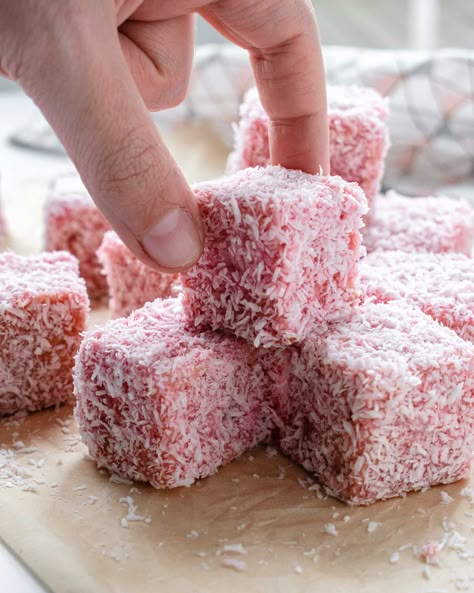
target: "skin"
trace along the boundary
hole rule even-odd
[[[310,0],[79,0],[6,0],[0,3],[0,74],[18,82],[38,106],[65,147],[97,205],[129,248],[148,265],[163,271],[178,271],[189,267],[200,257],[204,242],[203,228],[193,193],[150,119],[148,111],[162,110],[179,104],[185,96],[191,69],[194,46],[193,13],[198,13],[230,40],[248,51],[263,105],[270,118],[270,147],[272,163],[313,173],[329,171],[327,111],[324,71],[316,19]]]

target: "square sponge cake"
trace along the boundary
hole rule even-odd
[[[359,299],[358,280],[358,261],[365,252],[361,244],[362,216],[367,212],[367,201],[361,189],[354,183],[347,183],[339,177],[312,175],[275,166],[246,169],[228,177],[196,185],[194,191],[200,206],[205,228],[206,242],[203,254],[197,265],[181,276],[184,290],[184,309],[189,327],[196,330],[226,330],[259,346],[269,347],[287,345],[301,341],[311,332],[314,326],[346,318]]]
[[[335,325],[324,335],[310,338],[302,345],[292,364],[290,388],[277,410],[281,420],[281,447],[283,452],[315,474],[319,481],[336,497],[354,504],[366,504],[437,484],[453,482],[465,476],[471,467],[474,444],[474,347],[417,309],[398,301],[386,304],[363,303],[349,322]]]
[[[156,488],[185,486],[214,473],[218,468],[269,437],[273,419],[270,409],[270,386],[257,349],[247,342],[216,332],[192,333],[185,330],[181,300],[177,299],[158,299],[131,313],[128,317],[115,320],[86,334],[80,348],[75,367],[74,381],[77,400],[76,417],[83,440],[98,465],[127,478],[148,482]]]
[[[84,281],[79,277],[77,260],[67,252],[44,253],[37,256],[24,257],[7,251],[0,257],[0,416],[22,411],[30,412],[62,403],[72,398],[72,370],[75,356],[81,340],[81,334],[86,328],[89,303]]]

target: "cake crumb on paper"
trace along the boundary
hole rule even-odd
[[[234,558],[223,558],[221,561],[222,566],[226,568],[232,569],[236,571],[237,572],[246,572],[247,570],[247,563],[241,560]]]

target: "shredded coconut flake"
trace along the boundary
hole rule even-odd
[[[327,523],[324,527],[324,531],[328,534],[333,536],[337,536],[338,534],[337,528],[336,528],[335,524],[331,523]]]
[[[389,560],[390,564],[396,564],[398,563],[400,559],[400,555],[398,551],[394,551],[390,556]]]
[[[242,544],[238,543],[239,544],[230,544],[224,545],[222,549],[222,553],[231,553],[240,554],[244,555],[248,553],[246,549],[244,548]]]
[[[440,492],[441,498],[441,503],[445,505],[452,503],[454,500],[447,492],[443,491]]]
[[[466,487],[461,490],[460,495],[463,497],[468,498],[470,503],[474,505],[474,488],[468,487]]]
[[[369,521],[367,527],[367,531],[369,534],[374,532],[382,524],[374,521]]]
[[[247,570],[247,563],[241,560],[234,558],[222,558],[221,563],[225,568],[229,568],[234,570],[237,572],[246,572]]]
[[[119,497],[119,502],[127,505],[127,515],[119,520],[122,527],[127,528],[130,522],[141,522],[150,523],[151,519],[141,515],[136,514],[137,508],[132,497],[131,496]]]

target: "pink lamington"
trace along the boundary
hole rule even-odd
[[[364,243],[368,252],[394,250],[409,252],[462,253],[471,256],[474,238],[474,210],[468,203],[444,197],[423,197],[409,198],[391,191],[384,195],[377,196],[373,213],[369,224],[364,231]]]
[[[323,177],[271,166],[264,168],[250,168],[216,181],[199,184],[194,187],[204,221],[206,241],[204,252],[197,265],[182,276],[185,310],[188,326],[198,330],[226,330],[259,346],[269,347],[299,342],[318,324],[340,320],[348,316],[358,300],[358,260],[365,252],[361,246],[361,217],[367,210],[366,198],[357,184],[350,184],[337,177]]]
[[[9,252],[0,255],[0,416],[22,411],[30,412],[56,405],[71,399],[73,394],[72,373],[74,357],[81,340],[81,332],[85,331],[89,305],[84,281],[79,277],[77,260],[67,252],[44,253],[38,256],[23,257]]]
[[[89,296],[93,301],[106,302],[108,294],[107,282],[96,254],[106,231],[110,229],[110,225],[98,209],[82,183],[79,176],[71,173],[59,176],[51,185],[45,208],[45,249],[49,251],[58,250],[66,250],[73,254],[79,261],[80,274],[85,280]]]
[[[361,288],[366,298],[376,302],[389,302],[395,300],[414,305],[443,325],[450,328],[465,340],[474,342],[474,260],[462,254],[411,253],[408,258],[406,253],[398,251],[386,251],[369,254],[360,264]]]
[[[114,317],[126,316],[146,303],[158,298],[172,297],[180,291],[179,276],[175,274],[166,274],[152,269],[139,260],[124,244],[115,232],[109,231],[105,235],[97,254],[107,280],[109,296],[109,306]]]
[[[353,504],[366,504],[436,484],[452,482],[465,476],[470,469],[474,447],[474,347],[418,310],[400,301],[388,304],[363,303],[350,322],[336,325],[325,336],[305,341],[294,361],[290,391],[279,411],[284,423],[280,443],[283,452],[312,472],[334,496]]]
[[[180,299],[155,300],[128,317],[112,321],[100,328],[86,334],[77,357],[74,378],[77,402],[76,415],[82,437],[98,465],[129,479],[148,482],[156,488],[183,486],[214,473],[217,469],[267,437],[271,426],[270,399],[268,383],[262,365],[258,363],[259,351],[247,343],[218,333],[192,334],[185,331]]]
[[[388,104],[374,89],[360,87],[328,86],[328,113],[330,137],[330,158],[331,174],[340,176],[347,181],[359,183],[366,194],[370,208],[379,189],[384,167],[384,159],[389,146],[388,125]],[[240,108],[240,121],[235,130],[234,151],[228,156],[227,173],[231,174],[246,167],[263,166],[269,164],[268,118],[260,102],[257,91],[254,87],[248,91]]]

